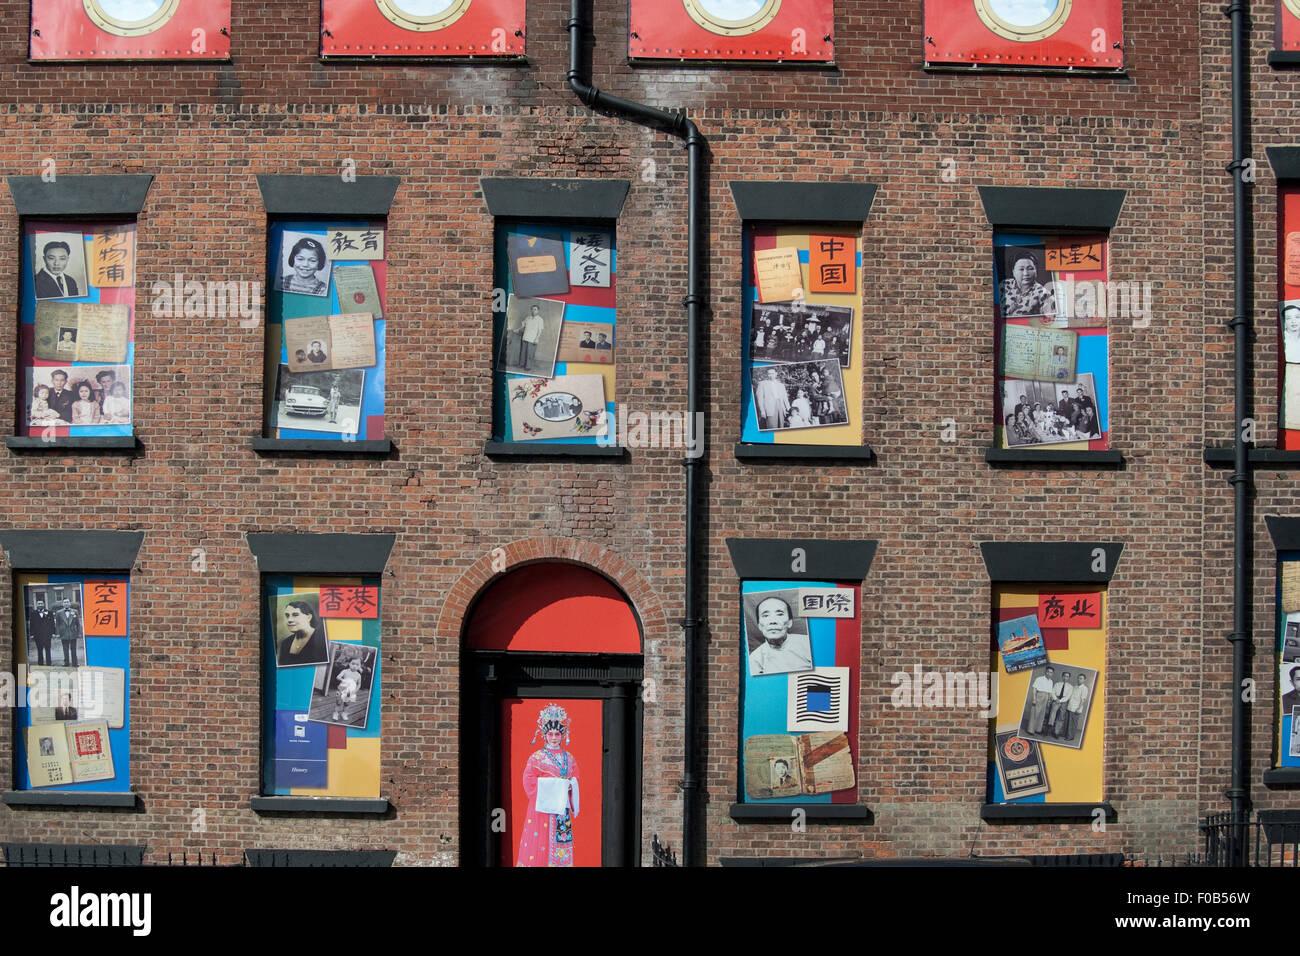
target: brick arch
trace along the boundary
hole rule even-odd
[[[496,549],[489,551],[466,570],[451,588],[444,602],[437,629],[439,636],[460,644],[469,612],[478,596],[490,586],[511,572],[527,565],[551,561],[576,564],[600,573],[620,589],[629,601],[641,627],[643,650],[647,640],[667,638],[667,617],[658,596],[638,569],[615,553],[593,543],[572,538],[538,537],[516,541]]]

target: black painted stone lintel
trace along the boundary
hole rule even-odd
[[[735,445],[734,454],[737,459],[758,462],[797,461],[801,460],[824,461],[842,460],[866,463],[875,460],[874,450],[869,446],[799,445],[785,445],[741,442]]]
[[[989,578],[993,582],[1105,583],[1112,578],[1124,545],[1120,542],[980,542],[980,548]],[[1092,571],[1095,558],[1094,551],[1099,548],[1105,552],[1104,571]]]
[[[1104,813],[1106,822],[1117,822],[1117,814],[1112,805],[1106,802],[1096,803],[983,804],[980,812],[981,818],[988,822],[1033,823],[1058,822],[1092,822],[1095,818],[1095,811],[1100,808]]]
[[[340,175],[257,175],[257,181],[266,213],[272,216],[345,217],[387,217],[400,182],[400,176],[357,176],[354,181],[345,182]]]
[[[989,224],[999,228],[1111,229],[1116,225],[1125,197],[1125,190],[1030,187],[979,186],[978,190]]]
[[[120,793],[71,791],[35,790],[21,791],[11,790],[0,793],[0,799],[7,806],[33,806],[89,808],[99,807],[116,808],[136,808],[139,796],[134,792]]]
[[[861,225],[868,217],[878,188],[875,184],[863,182],[807,182],[733,181],[729,184],[740,218],[746,222],[851,223]]]
[[[83,530],[66,531],[9,529],[0,531],[0,547],[6,552],[11,568],[16,571],[110,571],[129,572],[133,567],[144,536],[142,531]]]
[[[620,214],[631,186],[628,180],[595,179],[497,178],[483,177],[480,181],[484,199],[490,213],[495,217],[590,220],[616,220]]]
[[[39,176],[10,176],[7,183],[19,217],[73,217],[91,219],[135,217],[142,210],[153,176],[145,174],[61,175],[47,183]]]
[[[248,533],[247,538],[249,547],[257,561],[259,569],[263,574],[309,574],[382,575],[395,540],[395,534],[354,534],[340,533],[320,534]]]
[[[860,581],[867,577],[879,543],[873,540],[771,539],[727,538],[726,542],[734,568],[741,579],[770,579],[789,580],[804,577],[809,580]],[[801,573],[791,571],[795,547],[803,550],[807,570]]]
[[[1285,470],[1293,468],[1300,468],[1300,451],[1284,449],[1255,447],[1248,449],[1248,463],[1265,470]],[[1231,446],[1208,446],[1203,449],[1203,461],[1212,467],[1230,467],[1235,465],[1235,449]]]
[[[1265,517],[1266,524],[1276,551],[1285,551],[1300,550],[1300,518],[1270,515]]]
[[[1289,67],[1300,66],[1300,52],[1292,51],[1281,51],[1275,50],[1269,52],[1267,58],[1268,65],[1275,67]]]

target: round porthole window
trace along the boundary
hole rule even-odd
[[[382,14],[393,23],[407,30],[426,32],[440,30],[450,25],[460,18],[468,9],[472,0],[376,0],[377,5]]]
[[[761,29],[773,20],[779,11],[782,0],[683,0],[686,12],[699,26],[713,33],[726,36],[742,36],[751,34]]]
[[[86,13],[97,26],[107,32],[119,36],[138,36],[153,32],[163,26],[175,13],[180,0],[83,0]]]
[[[1003,38],[1019,42],[1029,42],[1045,39],[1061,28],[1068,18],[1073,0],[974,0],[976,11],[982,22],[993,32]]]

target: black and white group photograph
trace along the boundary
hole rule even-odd
[[[24,588],[25,625],[28,651],[27,666],[51,666],[76,667],[86,664],[82,591],[80,583],[54,583],[50,584],[28,584]]]
[[[787,303],[754,304],[750,336],[750,361],[755,362],[802,362],[834,358],[843,369],[849,367],[853,327],[853,309],[849,307]]]
[[[1001,384],[1005,447],[1017,447],[1091,440],[1101,437],[1095,387],[1092,373],[1082,373],[1071,383],[1006,379]]]
[[[63,367],[36,367],[28,370],[28,422],[34,426],[128,424],[132,422],[131,365],[86,366],[78,365]]]
[[[751,367],[751,384],[759,429],[763,431],[777,431],[847,424],[848,416],[840,366],[837,360],[828,359],[820,361]]]
[[[1092,701],[1095,693],[1098,672],[1094,669],[1073,665],[1050,662],[1033,669],[1019,727],[1019,736],[1042,743],[1081,749]]]

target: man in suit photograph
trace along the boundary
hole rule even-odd
[[[44,267],[36,273],[34,278],[35,294],[36,299],[73,298],[81,294],[76,281],[72,276],[66,274],[71,255],[71,248],[67,242],[56,240],[46,244],[42,251]]]
[[[47,402],[51,410],[61,419],[66,422],[72,422],[72,406],[76,400],[75,394],[67,387],[68,379],[68,373],[60,368],[50,372],[50,391]]]
[[[53,615],[47,610],[44,600],[38,599],[35,603],[35,609],[28,615],[27,626],[28,634],[34,642],[37,654],[37,666],[52,666],[51,647],[55,629],[55,623]]]

